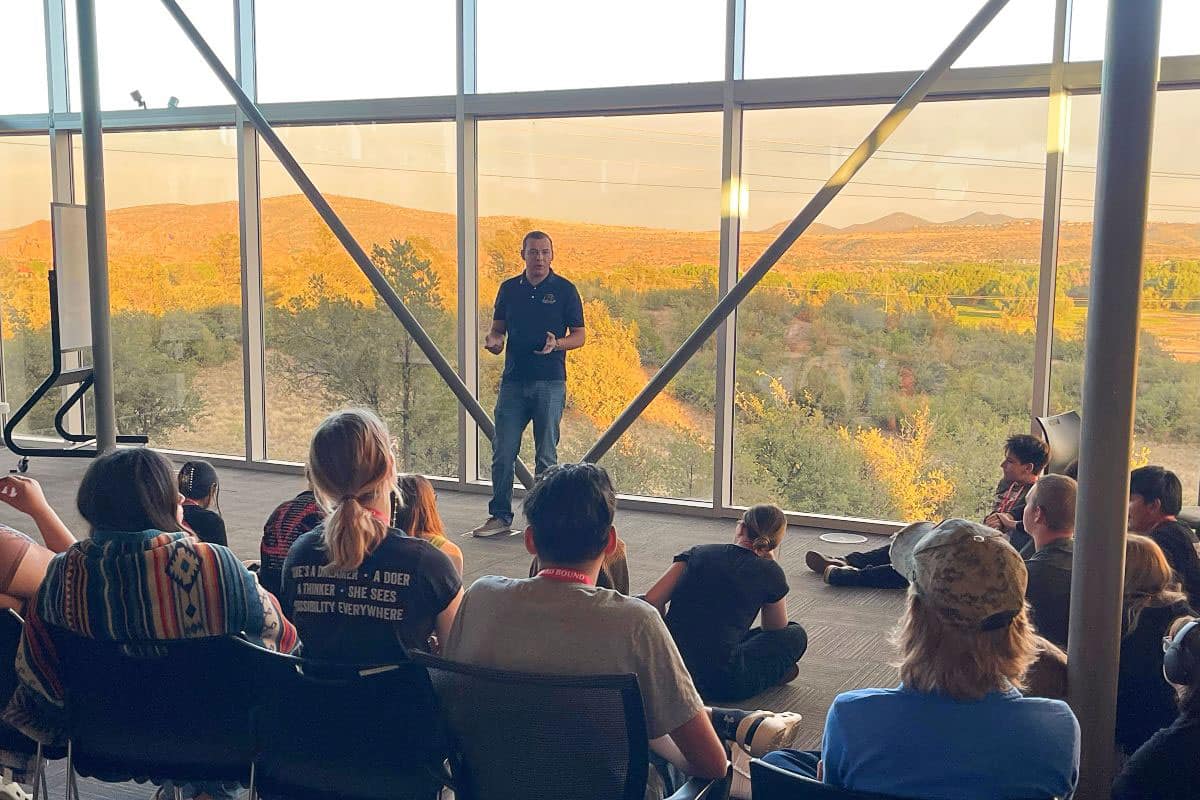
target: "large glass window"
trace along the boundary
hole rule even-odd
[[[1004,437],[1028,430],[1044,162],[1045,98],[922,104],[737,310],[734,499],[739,504],[770,501],[804,512],[902,520],[981,516],[997,483]],[[742,268],[747,268],[887,110],[884,106],[747,111],[744,124]]]
[[[6,400],[15,411],[50,373],[49,297],[47,276],[52,262],[49,210],[51,184],[48,140],[46,136],[10,136],[0,137],[0,173],[7,177],[0,185],[0,347],[3,353],[3,375]],[[53,433],[53,416],[57,406],[57,393],[40,404],[18,430],[22,433],[48,435]]]
[[[0,28],[0,75],[4,75],[4,87],[0,94],[0,114],[46,112],[48,104],[43,4],[42,0],[9,0],[3,4]]]
[[[344,0],[335,4],[320,0],[257,0],[255,7],[258,62],[259,97],[263,102],[303,101],[454,94],[456,77],[455,3],[448,0],[437,2],[398,2],[394,0]]]
[[[236,147],[232,129],[114,133],[104,135],[105,178],[113,353],[118,431],[123,434],[146,434],[157,447],[244,456],[244,422]],[[83,203],[82,157],[76,140],[76,195]]]
[[[100,101],[103,110],[131,110],[143,106],[158,109],[180,106],[228,105],[234,102],[177,23],[157,0],[96,0],[96,16]],[[235,67],[233,3],[208,0],[179,0],[179,5],[232,74]],[[81,109],[78,49],[75,0],[66,0],[66,22],[70,79],[70,106],[73,111]]]
[[[478,0],[478,87],[481,92],[563,89],[722,80],[724,73],[725,0],[610,0],[604,3],[562,2],[558,0]]]
[[[1200,54],[1200,5],[1193,0],[1163,0],[1160,42],[1160,56],[1170,56]],[[1072,11],[1070,59],[1074,61],[1099,60],[1103,59],[1108,5],[1107,0],[1073,0]]]
[[[1145,250],[1134,438],[1134,462],[1161,464],[1181,476],[1186,502],[1195,500],[1200,479],[1200,235],[1200,208],[1195,189],[1200,177],[1200,157],[1195,148],[1195,132],[1200,124],[1200,91],[1171,91],[1158,93]],[[1072,97],[1072,117],[1063,184],[1063,219],[1059,252],[1052,388],[1053,413],[1080,407],[1085,329],[1088,305],[1097,140],[1100,98],[1096,96]]]
[[[327,412],[348,405],[371,407],[390,424],[402,470],[447,476],[457,474],[457,400],[273,156],[264,148],[262,159],[262,239],[267,338],[267,451],[272,460],[304,461],[312,431]],[[284,128],[280,136],[450,363],[456,362],[457,263],[455,207],[455,148],[453,123],[436,123]]]
[[[577,285],[584,303],[587,345],[567,355],[568,387],[559,461],[578,460],[715,303],[720,203],[720,114],[707,114],[496,121],[479,123],[480,272],[479,276],[480,336],[489,327],[498,283],[522,272],[521,241],[527,231],[538,228],[551,234],[555,248],[554,269]],[[620,492],[711,500],[714,390],[714,351],[711,339],[603,459]],[[504,359],[480,350],[480,400],[490,409],[496,396]],[[490,476],[491,445],[481,436],[480,471]],[[531,432],[527,432],[521,458],[533,465]]]
[[[980,8],[980,3],[961,0],[852,0],[840,3],[785,0],[747,0],[745,73],[748,78],[825,75],[925,69]],[[1045,0],[1011,0],[953,66],[962,67],[1047,63],[1052,57],[1054,2]]]

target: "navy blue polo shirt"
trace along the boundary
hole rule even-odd
[[[535,286],[530,284],[523,273],[503,282],[499,288],[492,319],[506,322],[507,337],[503,382],[519,382],[566,379],[566,351],[557,350],[543,356],[536,353],[545,346],[546,333],[551,331],[557,339],[566,336],[568,331],[584,327],[582,302],[574,285],[551,270],[547,277]]]

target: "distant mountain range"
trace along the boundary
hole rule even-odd
[[[1029,224],[1038,224],[1040,220],[1029,218],[1018,218],[1003,214],[992,214],[984,212],[973,212],[961,218],[941,223],[935,222],[903,212],[895,212],[871,221],[846,226],[840,228],[820,223],[815,223],[809,227],[808,233],[818,235],[827,235],[851,233],[900,233],[919,228],[938,227],[950,228],[963,227],[998,227],[1014,223]],[[778,235],[790,221],[783,221],[758,232]]]

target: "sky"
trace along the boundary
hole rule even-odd
[[[481,122],[479,130],[479,213],[548,217],[611,224],[715,230],[720,208],[720,115],[711,113]],[[479,0],[479,91],[501,91],[720,79],[722,70],[725,0],[616,0],[593,4],[538,0]],[[941,222],[977,211],[1040,217],[1047,106],[1045,98],[922,104],[819,221],[841,227],[900,210]],[[454,3],[386,0],[257,0],[260,100],[277,101],[453,93],[454,86]],[[746,76],[757,77],[916,68],[929,61],[978,5],[962,0],[842,0],[748,0]],[[454,212],[454,148],[452,123],[288,129],[283,136],[323,191],[445,212]],[[790,218],[885,111],[883,105],[746,112],[741,209],[747,229],[758,230]],[[184,105],[227,103],[226,94],[156,0],[98,0],[102,102],[107,109],[130,108],[135,87],[153,108],[174,96]],[[195,203],[234,200],[236,185],[233,139],[229,131],[109,134],[105,154],[116,175],[139,176],[108,183],[109,207],[168,202]],[[1200,91],[1160,93],[1151,217],[1169,221],[1200,221],[1200,156],[1192,144],[1200,122]],[[46,108],[41,0],[0,0],[0,67],[24,77],[0,88],[0,114]],[[1052,0],[1013,0],[962,59],[959,66],[1046,61],[1049,57]],[[49,179],[44,137],[1,137],[0,166],[8,186],[46,186],[45,193],[0,191],[0,229],[46,217]],[[1068,147],[1064,218],[1090,219],[1098,104],[1096,97],[1076,97]],[[1163,54],[1200,52],[1200,1],[1165,0]],[[233,63],[233,24],[229,0],[182,0],[181,4],[229,66]],[[1071,55],[1079,59],[1100,56],[1104,28],[1102,0],[1076,0]],[[264,196],[297,192],[281,170],[263,170]],[[850,18],[856,23],[852,45],[839,37]]]

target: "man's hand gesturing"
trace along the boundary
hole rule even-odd
[[[555,350],[557,341],[556,338],[552,332],[546,332],[546,340],[542,349],[535,351],[536,354],[543,355],[549,354]]]
[[[486,335],[484,347],[487,351],[497,355],[503,351],[504,345],[504,336],[501,334],[490,332]]]

